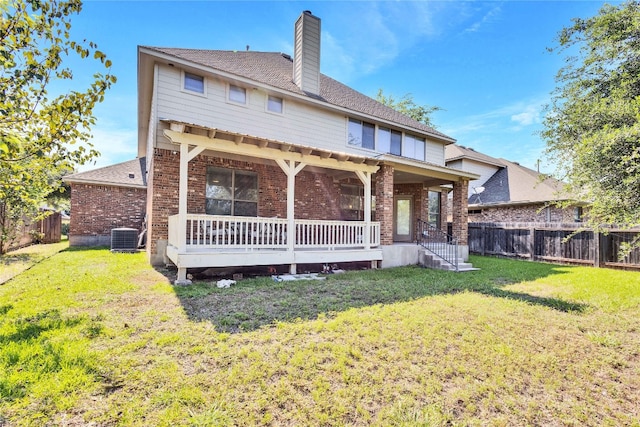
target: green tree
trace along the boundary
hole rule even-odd
[[[542,136],[547,144],[547,155],[557,168],[557,177],[567,183],[567,192],[591,204],[586,224],[598,230],[609,224],[630,227],[640,225],[640,2],[629,1],[616,6],[604,5],[596,16],[586,19],[572,19],[572,25],[560,31],[557,40],[558,46],[551,50],[565,55],[565,64],[556,75],[557,86],[547,107]]]
[[[437,106],[422,105],[417,105],[414,100],[412,94],[408,93],[401,97],[399,100],[395,99],[393,95],[386,95],[383,93],[383,89],[379,89],[375,99],[381,103],[396,110],[397,111],[406,115],[417,121],[422,123],[435,129],[436,128],[432,121],[431,114],[443,109]]]
[[[10,0],[0,3],[0,253],[4,250],[23,220],[30,221],[37,217],[38,209],[45,199],[61,187],[61,175],[99,155],[89,142],[91,126],[95,124],[94,107],[104,99],[105,93],[117,79],[110,73],[111,63],[93,42],[77,42],[70,37],[71,16],[80,13],[82,6],[81,0],[58,1],[54,0]],[[105,72],[88,76],[74,76],[72,69],[64,65],[64,61],[73,56],[98,62]],[[73,78],[79,81],[89,77],[90,82],[84,90],[76,90]],[[55,82],[55,94],[49,95],[51,88]]]

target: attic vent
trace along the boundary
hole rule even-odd
[[[293,61],[292,57],[288,54],[284,53],[281,53],[281,56],[290,61]]]
[[[138,230],[131,228],[116,228],[111,230],[111,252],[134,252],[137,250],[138,234]]]
[[[131,179],[135,178],[135,174],[134,173],[130,173],[129,172],[128,177]]]

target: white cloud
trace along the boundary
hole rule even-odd
[[[477,32],[483,27],[488,24],[495,22],[499,17],[501,13],[501,5],[499,4],[492,8],[482,16],[482,18],[474,22],[468,27],[466,28],[464,32]]]
[[[521,126],[528,126],[541,123],[541,104],[531,104],[525,106],[524,111],[519,113],[511,115],[511,121],[518,123]]]
[[[465,15],[460,10],[468,7],[464,3],[460,2],[357,2],[349,5],[354,7],[336,9],[335,16],[328,16],[324,19],[330,26],[322,28],[322,68],[324,73],[340,81],[347,83],[375,72],[393,62],[405,53],[413,49],[427,38],[437,38],[453,25],[458,25]],[[334,34],[340,34],[339,38]]]
[[[100,152],[100,156],[93,161],[79,167],[79,171],[84,171],[98,168],[118,163],[136,158],[137,154],[137,129],[126,129],[114,127],[95,127],[92,132],[93,137],[90,142],[93,144],[93,148]]]
[[[536,161],[542,158],[545,144],[535,132],[540,129],[542,105],[547,98],[535,97],[534,98],[505,105],[477,114],[459,117],[444,124],[439,130],[457,139],[458,144],[471,147],[492,157],[503,157],[509,160],[518,162],[535,170]]]

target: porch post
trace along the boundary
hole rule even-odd
[[[371,239],[370,235],[371,231],[371,174],[368,172],[356,171],[356,174],[363,184],[364,186],[364,216],[365,226],[363,238],[364,240],[365,249],[371,249]]]
[[[179,182],[179,195],[178,218],[178,225],[179,229],[177,234],[178,238],[178,253],[181,254],[186,252],[186,234],[187,212],[188,177],[189,147],[185,142],[180,145],[180,159]],[[190,284],[191,282],[186,278],[187,268],[178,266],[178,272],[175,284]]]
[[[296,162],[292,160],[288,161],[277,158],[276,162],[287,176],[287,249],[290,253],[294,253],[296,235],[295,224],[295,176],[307,165],[304,163],[300,163],[296,165]],[[297,266],[294,262],[290,266],[290,274],[296,274]]]
[[[380,245],[393,245],[393,222],[394,198],[393,187],[394,183],[393,179],[394,171],[394,166],[383,164],[376,174],[376,218],[380,223]]]
[[[187,245],[186,240],[187,216],[188,205],[187,201],[188,189],[188,163],[206,148],[197,146],[190,150],[188,143],[181,143],[180,148],[179,192],[178,219],[178,254],[182,254],[186,252]],[[187,278],[187,269],[178,265],[178,272],[175,284],[180,285],[187,285],[192,283]]]
[[[452,220],[452,235],[457,238],[459,245],[468,245],[468,189],[469,181],[465,179],[461,179],[453,183]]]

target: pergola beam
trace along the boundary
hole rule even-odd
[[[298,162],[303,162],[307,165],[330,169],[349,171],[353,172],[360,171],[374,173],[379,169],[379,165],[371,165],[364,163],[358,163],[347,161],[349,156],[344,157],[342,161],[331,157],[331,153],[323,152],[318,155],[309,154],[304,156],[301,152],[289,151],[282,151],[281,149],[266,147],[261,147],[247,143],[240,143],[236,144],[236,142],[217,138],[209,138],[204,135],[200,135],[178,132],[168,129],[163,134],[172,142],[178,144],[187,144],[202,147],[203,150],[208,149],[225,153],[274,160],[284,160]]]

